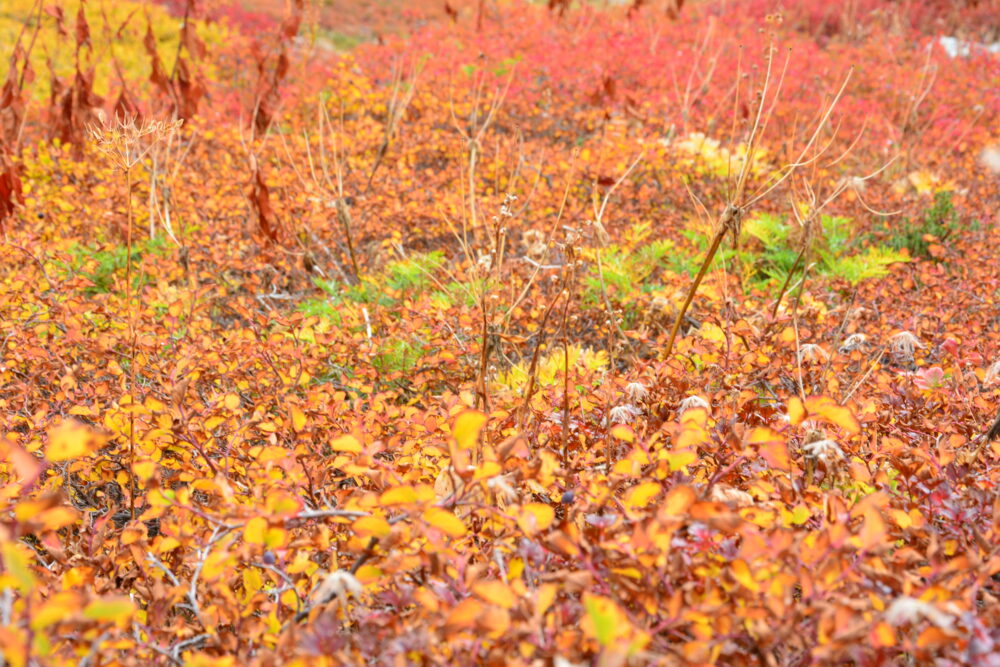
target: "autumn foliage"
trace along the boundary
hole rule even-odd
[[[623,665],[1000,664],[1000,441],[985,437],[1000,408],[999,64],[996,15],[985,2],[732,2],[535,3],[493,0],[347,3],[194,1],[11,0],[0,15],[0,229],[0,645],[5,665],[258,665],[369,664]]]

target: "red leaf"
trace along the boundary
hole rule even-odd
[[[91,46],[90,37],[90,30],[84,12],[85,2],[81,2],[77,12],[76,27],[76,43],[78,49],[84,46]]]

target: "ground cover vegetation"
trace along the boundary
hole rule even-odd
[[[0,328],[0,662],[11,665],[600,664],[1000,664],[1000,442],[1000,420],[1000,233],[996,227],[1000,84],[995,4],[987,2],[660,2],[593,3],[486,0],[400,3],[9,0],[0,14]]]

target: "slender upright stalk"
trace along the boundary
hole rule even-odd
[[[128,310],[129,356],[130,361],[128,390],[130,397],[129,424],[129,469],[128,473],[129,485],[129,501],[130,517],[135,518],[135,500],[136,488],[134,476],[135,448],[134,426],[135,380],[136,352],[135,315],[132,305],[132,280],[131,276],[133,244],[132,234],[133,224],[131,167],[129,164],[124,170],[126,183],[127,227],[126,279],[125,292],[126,306]]]

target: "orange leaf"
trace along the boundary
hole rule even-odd
[[[22,484],[29,485],[33,483],[42,471],[42,466],[39,460],[33,455],[15,443],[8,440],[0,440],[0,447],[6,447],[5,458],[12,464],[14,469]]]
[[[465,629],[473,626],[483,609],[482,603],[472,598],[467,598],[454,607],[451,611],[446,622],[446,626],[451,629]]]
[[[485,601],[498,605],[506,609],[512,608],[516,602],[516,597],[510,586],[500,581],[494,580],[475,583],[472,588],[473,592]]]
[[[917,640],[917,646],[922,649],[929,648],[938,648],[953,643],[956,639],[937,626],[931,626],[922,631]]]
[[[646,482],[630,488],[623,499],[623,504],[628,511],[633,511],[645,507],[662,489],[661,485],[656,482]]]
[[[488,607],[477,617],[477,628],[486,633],[488,637],[496,639],[502,636],[510,627],[510,615],[507,609],[499,607]]]
[[[759,453],[772,468],[785,471],[791,470],[791,463],[785,439],[772,429],[765,427],[757,427],[752,430],[748,439],[749,443],[757,445]]]
[[[293,429],[297,432],[301,432],[305,427],[307,422],[307,418],[304,412],[300,409],[298,407],[292,406],[290,410]]]
[[[863,522],[857,540],[860,548],[864,550],[870,550],[883,544],[886,537],[886,525],[879,511],[875,507],[871,506],[865,509]]]
[[[677,485],[670,490],[659,509],[659,515],[662,517],[671,517],[684,515],[696,500],[696,495],[693,489],[686,485]]]
[[[830,397],[809,397],[806,402],[806,408],[811,415],[829,422],[852,434],[860,433],[860,425],[850,409],[839,405]]]
[[[894,629],[887,623],[883,621],[876,624],[869,635],[869,638],[872,644],[877,647],[893,647],[896,643],[896,634]]]
[[[49,441],[46,451],[46,458],[50,461],[55,462],[62,461],[88,455],[103,444],[103,438],[88,426],[75,420],[64,420],[49,432]]]

